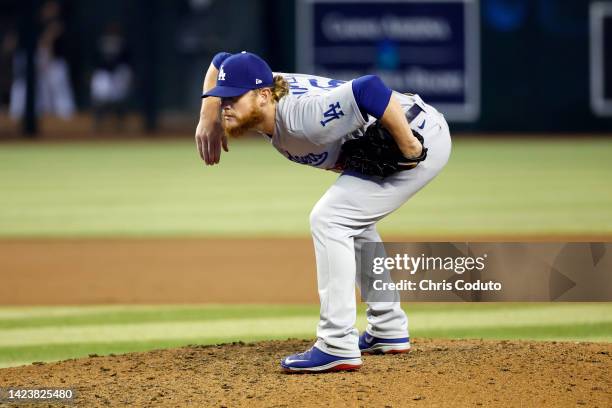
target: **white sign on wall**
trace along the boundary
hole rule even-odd
[[[590,11],[590,84],[591,107],[594,113],[599,116],[606,117],[612,116],[612,3],[604,2],[596,2],[591,4]]]

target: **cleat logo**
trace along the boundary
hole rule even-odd
[[[365,340],[367,343],[371,343],[374,339],[374,337],[367,334],[365,336]]]
[[[308,360],[294,359],[290,358],[292,357],[287,357],[285,360],[285,364],[291,364],[299,362],[308,362]]]

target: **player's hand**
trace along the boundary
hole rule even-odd
[[[415,136],[409,138],[409,142],[401,143],[403,144],[398,146],[404,157],[409,158],[416,158],[422,155],[423,145]]]
[[[217,120],[210,123],[202,117],[199,122],[195,134],[195,138],[197,149],[202,160],[208,165],[219,164],[221,153],[221,146],[224,151],[228,152],[227,138],[220,123]]]

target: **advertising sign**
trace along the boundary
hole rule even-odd
[[[302,0],[297,6],[297,71],[337,79],[347,80],[367,74],[378,74],[390,88],[400,92],[418,93],[426,102],[435,106],[451,121],[474,121],[478,118],[480,107],[480,70],[479,9],[477,0],[420,0],[404,1],[382,0],[355,1],[337,0]]]
[[[591,105],[595,114],[599,116],[612,116],[612,78],[609,77],[612,70],[612,3],[597,2],[591,4],[590,21],[591,82]]]

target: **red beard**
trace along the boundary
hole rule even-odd
[[[263,122],[264,118],[263,112],[254,105],[251,110],[245,117],[239,118],[235,116],[233,118],[236,123],[230,125],[224,117],[222,122],[224,130],[226,135],[230,137],[239,137],[243,135],[257,126]]]

